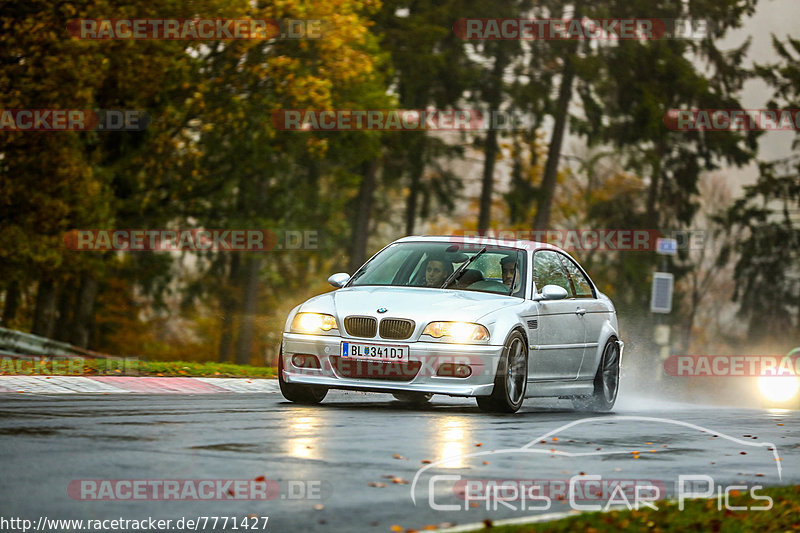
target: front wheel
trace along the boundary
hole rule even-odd
[[[612,338],[606,343],[603,353],[594,381],[594,390],[593,395],[573,398],[573,404],[575,408],[582,411],[605,412],[609,411],[613,408],[618,394],[620,375],[620,349],[616,339]]]
[[[480,409],[491,412],[498,412],[513,413],[519,410],[523,402],[527,384],[528,358],[527,346],[523,335],[518,331],[514,331],[507,340],[503,350],[503,354],[498,365],[493,391],[490,396],[480,396],[475,398]]]
[[[280,351],[278,363],[278,377],[280,390],[283,396],[288,400],[296,403],[309,404],[318,404],[327,396],[328,389],[324,387],[320,387],[305,385],[287,383],[283,378],[284,360],[282,350]]]

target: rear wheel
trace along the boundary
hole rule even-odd
[[[605,412],[609,411],[613,408],[618,394],[620,375],[620,350],[615,338],[611,338],[606,344],[594,381],[594,391],[593,395],[573,398],[573,404],[576,409],[584,411]]]
[[[491,412],[498,412],[513,413],[519,410],[523,402],[527,383],[528,355],[525,339],[519,331],[513,331],[506,342],[501,359],[498,365],[493,391],[490,396],[480,396],[475,398],[480,409]]]
[[[395,399],[402,402],[417,405],[422,405],[427,403],[432,399],[433,394],[427,393],[415,393],[394,393],[392,394]]]
[[[279,385],[282,395],[288,400],[296,403],[309,404],[318,404],[324,399],[328,391],[326,387],[321,387],[288,383],[284,381],[283,372],[284,367],[283,354],[281,349],[278,362],[278,375]]]

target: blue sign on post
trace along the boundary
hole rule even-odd
[[[677,253],[678,243],[677,239],[669,238],[658,238],[656,244],[656,251],[658,254],[669,255],[676,255]]]

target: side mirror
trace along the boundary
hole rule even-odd
[[[568,292],[562,287],[555,285],[550,284],[543,287],[541,291],[541,295],[536,298],[538,300],[559,300],[567,298]]]
[[[329,284],[336,288],[342,288],[349,280],[351,276],[347,273],[338,273],[331,275],[328,279]]]

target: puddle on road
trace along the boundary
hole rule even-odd
[[[190,449],[208,450],[215,451],[225,451],[251,453],[258,453],[263,450],[263,446],[256,444],[230,443],[224,443],[222,444],[195,446],[190,447]]]
[[[59,431],[73,429],[66,427],[18,427],[16,428],[0,428],[0,435],[21,436],[49,436],[58,433]]]

